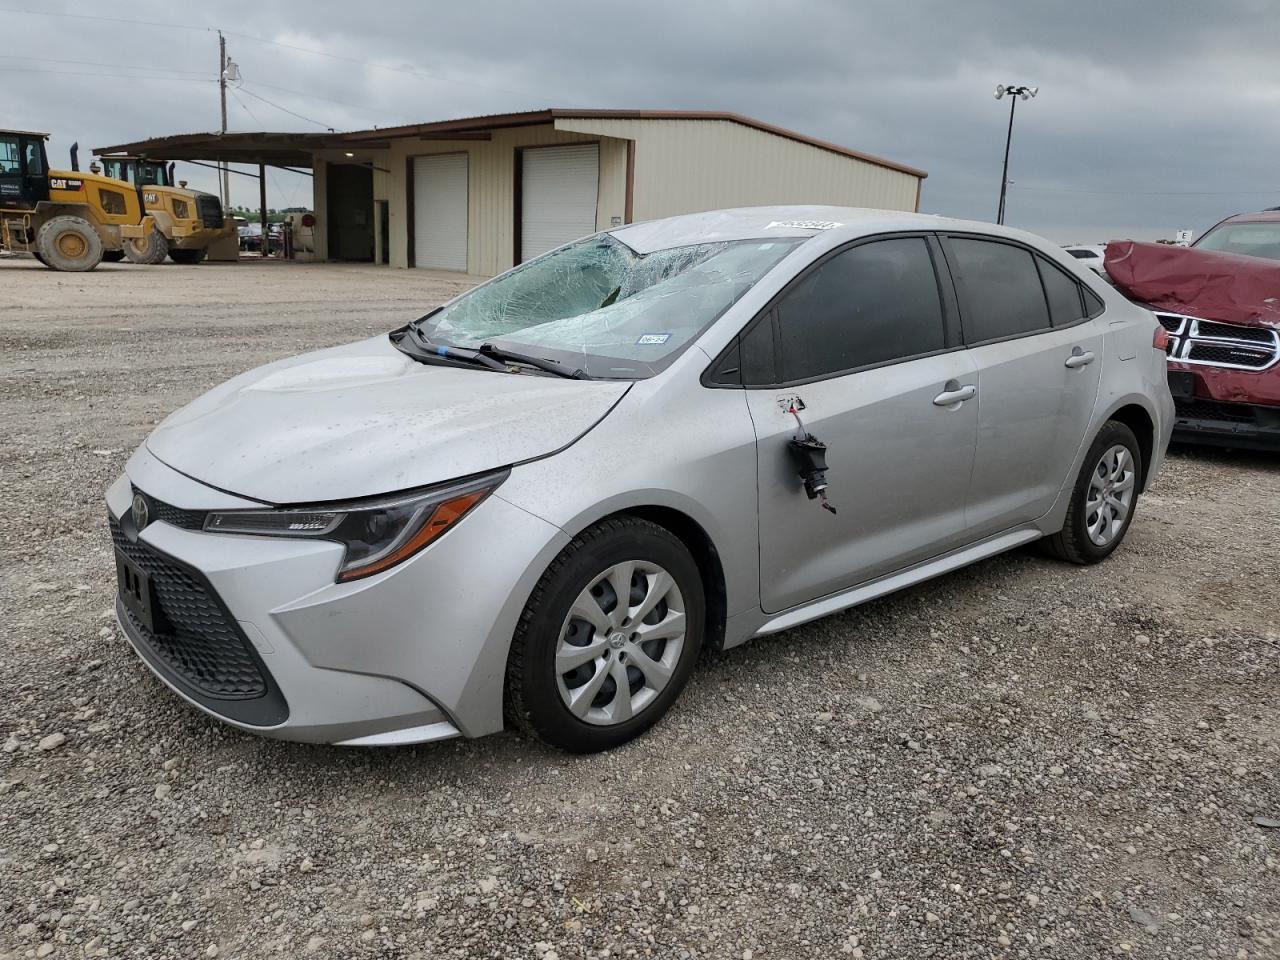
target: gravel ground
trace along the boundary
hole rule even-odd
[[[989,957],[1280,957],[1280,639],[1272,600],[1280,574],[1280,457],[1177,451],[1139,510],[1125,546],[1103,566],[1077,569],[1019,551],[870,605],[707,660],[669,717],[647,737],[609,755],[569,758],[511,735],[373,752],[277,743],[237,733],[184,706],[140,665],[112,624],[113,568],[100,495],[157,419],[227,376],[271,359],[389,329],[463,286],[442,276],[332,265],[106,266],[89,275],[59,275],[17,259],[0,262],[0,468],[6,496],[0,526],[0,820],[0,957],[201,957],[822,958]]]

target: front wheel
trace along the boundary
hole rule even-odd
[[[1141,449],[1131,428],[1117,421],[1108,421],[1102,428],[1088,450],[1075,484],[1062,530],[1046,538],[1044,544],[1051,554],[1077,564],[1092,564],[1101,561],[1119,546],[1131,523],[1138,499],[1142,465]]]
[[[702,646],[706,603],[698,567],[683,543],[665,528],[639,518],[621,517],[600,522],[575,538],[549,567],[534,590],[517,627],[508,661],[506,691],[507,713],[521,729],[554,746],[576,753],[596,752],[620,745],[643,733],[661,718],[687,683]]]
[[[169,252],[169,243],[164,234],[158,229],[153,229],[145,238],[131,238],[124,241],[123,250],[129,261],[136,264],[153,265],[161,263]]]

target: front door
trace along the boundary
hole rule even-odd
[[[941,251],[928,237],[915,235],[867,240],[827,256],[786,289],[769,314],[742,338],[742,363],[748,403],[757,434],[762,608],[772,613],[830,594],[953,549],[964,542],[964,512],[977,428],[976,377],[973,362],[954,334],[934,270]],[[789,407],[795,403],[802,427],[827,445],[828,495],[836,513],[807,498],[788,445],[802,430]]]
[[[0,134],[0,208],[13,208],[22,209],[29,208],[31,204],[27,197],[27,188],[24,174],[20,138],[15,134]]]
[[[1035,520],[1050,509],[1066,481],[1093,415],[1103,362],[1105,334],[1097,322],[1088,317],[1079,283],[1061,268],[1020,245],[974,237],[951,236],[946,242],[947,255],[954,272],[966,340],[978,372],[979,406],[978,435],[967,522],[976,538]]]

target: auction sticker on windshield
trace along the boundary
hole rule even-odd
[[[636,341],[638,345],[659,345],[667,343],[671,337],[671,333],[647,333],[641,335]]]

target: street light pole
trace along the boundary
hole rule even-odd
[[[1035,97],[1038,93],[1038,87],[1018,86],[1013,85],[1007,86],[1001,84],[996,87],[995,96],[997,100],[1002,99],[1007,93],[1010,97],[1011,103],[1001,181],[1001,185],[996,224],[1004,224],[1008,178],[1008,167],[1016,104],[1019,97],[1024,100]]]

